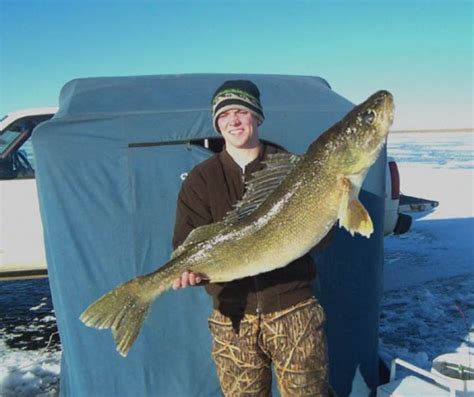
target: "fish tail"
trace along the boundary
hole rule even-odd
[[[99,329],[111,329],[116,346],[116,350],[125,358],[138,335],[151,304],[161,291],[150,294],[143,284],[147,282],[146,277],[138,277],[123,284],[122,284],[100,298],[92,304],[81,314],[80,319],[85,325]]]

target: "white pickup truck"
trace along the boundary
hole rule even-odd
[[[57,107],[29,109],[13,112],[3,117],[0,121],[0,280],[39,277],[47,276],[47,272],[41,223],[35,179],[35,161],[32,149],[30,137],[33,130],[38,124],[51,118],[56,113]],[[411,223],[411,216],[399,213],[400,185],[399,175],[396,163],[392,158],[388,158],[386,169],[386,194],[385,207],[384,234],[402,234],[409,230]]]

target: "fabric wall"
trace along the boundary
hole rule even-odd
[[[61,396],[219,396],[220,392],[209,350],[211,345],[206,319],[211,309],[210,300],[201,288],[167,292],[155,302],[137,340],[126,359],[116,353],[110,331],[100,331],[85,327],[78,319],[83,310],[104,293],[130,278],[152,271],[165,263],[170,255],[176,200],[183,174],[210,155],[211,151],[185,143],[190,140],[214,137],[209,110],[210,98],[215,88],[228,78],[250,78],[260,87],[266,119],[261,128],[261,137],[300,154],[315,138],[350,109],[352,104],[332,91],[324,80],[314,77],[245,75],[183,75],[80,79],[66,84],[61,93],[59,113],[50,121],[42,124],[34,131],[33,142],[37,163],[37,180],[44,231],[50,283],[61,340],[64,348],[61,372]],[[369,172],[361,197],[373,219],[376,231],[370,240],[351,236],[339,229],[332,245],[323,253],[317,255],[319,278],[316,290],[327,312],[332,383],[340,395],[365,395],[377,384],[378,322],[383,254],[384,155]]]

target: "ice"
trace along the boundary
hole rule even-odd
[[[57,396],[60,368],[60,352],[54,352],[42,350],[32,351],[10,350],[1,339],[0,342],[0,396],[5,397],[26,397],[39,396],[48,397]]]
[[[387,364],[396,356],[423,368],[430,369],[434,358],[442,354],[452,352],[464,352],[474,354],[474,199],[474,135],[466,133],[420,134],[392,134],[389,140],[389,154],[395,158],[399,167],[402,193],[438,201],[440,206],[434,210],[416,214],[411,230],[406,235],[385,237],[384,292],[381,309],[380,332],[380,355]]]
[[[33,307],[32,307],[28,310],[32,311],[36,311],[43,307],[47,305],[47,303],[43,301],[38,305]]]

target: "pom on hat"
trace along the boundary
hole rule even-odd
[[[220,133],[217,122],[218,116],[225,111],[232,109],[242,109],[250,111],[261,122],[263,122],[264,118],[263,110],[260,101],[260,93],[256,85],[252,82],[248,80],[231,80],[225,82],[219,87],[217,89],[212,98],[212,103],[213,125],[216,131]]]

